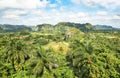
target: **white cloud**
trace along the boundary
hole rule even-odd
[[[15,18],[13,19],[17,19],[21,18],[17,15],[4,15],[6,16],[2,16],[2,18],[12,19]]]
[[[4,12],[6,13],[6,17],[5,15],[4,18],[8,18],[12,20],[6,21],[6,23],[13,24],[20,24],[31,25],[35,25],[45,23],[55,24],[59,22],[73,22],[80,23],[84,23],[88,22],[94,24],[101,24],[112,25],[117,27],[118,26],[120,27],[119,25],[120,17],[116,15],[105,15],[105,12],[103,11],[99,12],[101,11],[96,12],[94,15],[90,15],[86,12],[73,12],[71,11],[67,12],[61,11],[54,9],[49,11],[41,10],[34,10],[30,12],[31,13],[27,15],[31,16],[33,17],[19,17],[20,13],[21,14],[27,13],[23,11],[25,10],[21,10],[19,11],[17,10],[15,14],[13,11],[13,13],[10,11],[6,12],[8,11]],[[103,14],[102,15],[102,16],[99,15]],[[17,16],[14,16],[15,15]],[[17,19],[18,18],[20,19]]]
[[[120,0],[72,0],[70,1],[76,4],[78,4],[82,3],[86,5],[87,6],[91,7],[96,6],[100,6],[111,9],[111,8],[115,8],[120,7]]]
[[[39,1],[41,0],[0,0],[0,7],[5,8],[12,8],[25,9],[31,9],[42,8],[46,7],[49,2],[50,1],[45,0]]]
[[[98,11],[96,14],[100,16],[104,16],[108,14],[106,11]]]
[[[87,17],[89,15],[87,13],[83,12],[78,12],[77,15],[79,17]]]
[[[61,0],[55,0],[59,3],[61,3],[63,1]]]
[[[61,11],[65,11],[63,10],[67,9],[66,6],[61,6],[60,9]]]
[[[73,13],[73,12],[67,15],[69,16],[67,17],[72,18],[84,18],[88,16],[88,14],[84,12]]]
[[[6,8],[0,7],[0,10],[4,10]]]
[[[55,24],[59,22],[66,21],[67,23],[67,21],[71,22],[84,23],[89,22],[93,24],[110,24],[114,22],[109,21],[115,19],[119,19],[119,16],[114,16],[116,15],[110,16],[108,16],[105,11],[99,11],[95,13],[96,14],[91,16],[86,12],[71,12],[73,11],[66,12],[54,9],[49,11],[41,10],[33,10],[29,11],[23,10],[9,10],[5,11],[3,16],[2,17],[2,18],[7,19],[12,19],[10,20],[6,23],[20,24],[35,25],[43,23],[46,23]],[[19,16],[22,14],[27,14],[29,16],[31,17],[27,17],[21,16],[23,17]],[[101,15],[103,16],[100,16]]]
[[[28,12],[24,10],[6,10],[4,13],[7,15],[17,15],[26,14]]]
[[[7,10],[4,12],[4,16],[3,14],[2,18],[13,19],[19,19],[20,17],[20,15],[25,14],[27,14],[27,11],[23,10]]]
[[[72,0],[70,1],[76,4],[80,4],[81,2],[81,0]]]
[[[49,4],[49,7],[53,8],[57,7],[57,4]]]
[[[115,19],[120,20],[120,16],[116,15],[113,15],[112,19]],[[119,20],[119,22],[120,22],[120,21]]]

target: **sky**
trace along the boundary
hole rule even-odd
[[[46,23],[52,24],[56,24],[59,22],[67,22],[84,23],[90,23],[94,25],[98,24],[103,25],[110,25],[114,27],[119,27],[120,29],[120,0],[0,0],[0,24],[6,24],[23,25],[34,25]]]

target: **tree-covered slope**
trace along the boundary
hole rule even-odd
[[[40,24],[36,26],[32,26],[20,25],[14,25],[4,24],[0,24],[0,27],[4,30],[2,31],[11,32],[17,32],[23,30],[35,31],[39,31],[44,30],[44,31],[48,30],[46,31],[50,30],[48,31],[57,30],[61,30],[59,29],[64,30],[68,27],[73,27],[78,29],[82,31],[82,32],[97,31],[101,30],[99,31],[104,30],[102,31],[107,30],[120,30],[119,28],[115,28],[111,26],[103,25],[93,25],[89,23],[85,23],[83,24],[79,23],[67,22],[60,22],[55,25],[47,24]]]
[[[54,30],[54,28],[61,28],[66,29],[66,27],[73,27],[78,29],[82,31],[83,32],[95,31],[104,30],[102,31],[107,30],[120,30],[117,28],[115,28],[111,26],[103,25],[93,25],[89,23],[82,24],[78,23],[66,22],[59,22],[58,24],[54,25],[49,24],[45,24],[37,25],[35,29],[36,31],[45,30]]]
[[[95,28],[98,30],[114,30],[118,28],[111,27],[113,26],[103,25],[95,25]]]
[[[1,26],[0,28],[0,32],[3,32],[3,28]]]
[[[4,31],[9,32],[16,32],[26,29],[27,30],[31,30],[31,28],[24,25],[16,25],[4,24],[0,24],[0,26]]]

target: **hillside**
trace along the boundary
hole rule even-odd
[[[0,27],[4,30],[2,31],[9,32],[16,32],[24,30],[28,30],[31,31],[32,29],[31,28],[24,25],[16,25],[4,24],[0,24]]]
[[[84,32],[88,32],[89,31],[94,30],[94,26],[89,23],[83,24],[76,23],[66,22],[61,22],[55,25],[47,24],[45,24],[37,25],[36,27],[36,31],[38,31],[46,29],[49,30],[47,29],[52,30],[56,28],[60,29],[61,28],[63,30],[67,28],[65,27],[73,27],[78,29]]]
[[[101,30],[99,31],[103,30],[101,31],[108,30],[120,30],[119,28],[115,28],[111,26],[103,25],[93,25],[89,23],[82,24],[78,23],[66,22],[60,22],[55,25],[47,24],[40,24],[36,26],[32,26],[20,25],[16,25],[4,24],[0,24],[0,29],[3,33],[3,31],[6,32],[19,32],[23,30],[36,31],[41,31],[42,30],[47,31],[45,30],[50,31],[54,30],[59,31],[57,30],[62,31],[63,31],[63,32],[67,30],[67,27],[73,27],[78,29],[82,31],[83,32],[97,31]]]
[[[115,30],[117,28],[111,27],[113,26],[103,25],[95,25],[95,28],[98,30]]]
[[[0,32],[4,31],[3,30],[2,26],[1,28],[0,26]]]
[[[102,31],[107,30],[120,30],[117,28],[115,28],[111,26],[103,25],[93,25],[89,23],[82,24],[78,23],[66,22],[61,22],[55,25],[47,24],[45,24],[37,25],[35,29],[35,31],[46,30],[52,30],[56,28],[62,28],[62,30],[66,29],[66,27],[73,27],[78,29],[82,31],[83,32],[95,31],[104,30]]]

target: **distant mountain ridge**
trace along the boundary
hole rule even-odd
[[[95,28],[99,30],[108,30],[117,29],[113,27],[112,26],[104,25],[103,25],[95,25]]]
[[[39,30],[37,31],[44,29],[45,29],[45,26],[47,30],[48,27],[55,27],[56,29],[56,27],[60,28],[61,27],[65,29],[65,27],[74,27],[78,29],[79,29],[84,32],[87,31],[87,32],[91,30],[94,30],[94,26],[89,23],[83,24],[76,23],[66,22],[61,22],[55,25],[47,24],[36,25],[38,26],[36,26],[36,30]]]
[[[0,28],[4,31],[7,32],[18,32],[23,30],[26,29],[31,31],[32,29],[31,28],[24,25],[16,25],[4,24],[0,24]]]
[[[59,23],[55,25],[47,24],[41,24],[36,26],[36,31],[39,31],[43,29],[44,28],[45,29],[46,28],[47,29],[49,27],[60,27],[60,26],[64,27],[68,26],[69,27],[74,27],[84,32],[94,31],[99,30],[120,30],[119,28],[115,28],[111,26],[105,25],[93,25],[89,23],[82,24],[78,23],[66,22],[59,22]]]
[[[82,31],[82,32],[86,32],[100,30],[120,30],[119,28],[115,28],[111,26],[105,25],[93,25],[89,23],[80,24],[80,23],[66,22],[60,22],[55,25],[47,24],[40,24],[36,26],[32,26],[20,25],[16,25],[4,24],[0,24],[0,33],[1,31],[10,32],[19,32],[23,30],[36,31],[45,30],[49,30],[50,31],[55,29],[53,28],[58,28],[62,27],[64,29],[67,27],[73,27],[78,29]]]

